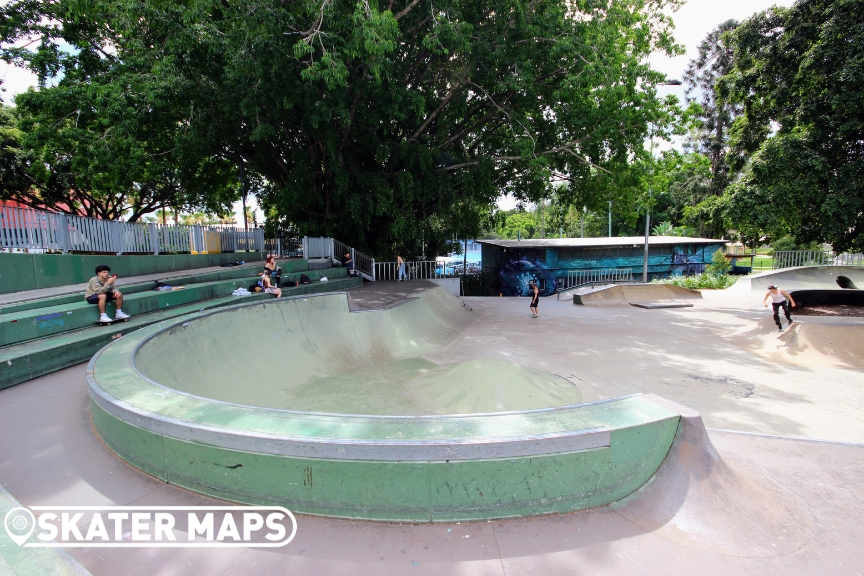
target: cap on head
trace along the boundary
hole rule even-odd
[[[777,289],[777,286],[772,284],[773,285],[769,285],[768,288],[769,290],[776,289]]]

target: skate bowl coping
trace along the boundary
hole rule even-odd
[[[385,310],[350,312],[345,293],[274,300],[199,313],[153,325],[119,339],[100,351],[87,366],[94,428],[108,447],[127,462],[155,477],[213,497],[241,503],[283,505],[296,512],[343,518],[408,522],[446,522],[529,516],[585,509],[608,504],[634,492],[650,478],[666,457],[679,426],[680,412],[647,396],[637,395],[583,404],[577,388],[560,376],[492,359],[478,359],[441,367],[421,357],[450,344],[477,316],[444,290],[436,287],[415,299]]]

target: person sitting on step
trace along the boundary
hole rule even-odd
[[[99,323],[109,323],[114,321],[106,314],[106,306],[108,302],[116,301],[116,309],[115,320],[124,320],[131,317],[122,311],[123,295],[116,287],[117,274],[110,274],[110,268],[106,265],[100,265],[95,268],[96,276],[90,279],[84,295],[85,301],[90,304],[98,305],[100,313]]]
[[[261,282],[263,290],[266,293],[274,295],[275,299],[281,297],[282,293],[281,289],[273,285],[271,278],[271,271],[266,268],[261,278]]]

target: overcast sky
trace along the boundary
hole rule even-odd
[[[742,20],[773,5],[791,6],[792,0],[689,0],[676,12],[672,15],[676,28],[675,37],[678,42],[686,47],[686,54],[673,58],[658,54],[651,56],[650,61],[656,70],[663,72],[671,79],[681,79],[688,62],[696,55],[698,45],[707,34],[720,23],[729,19]],[[35,77],[27,71],[8,66],[5,62],[0,62],[0,76],[5,91],[1,94],[3,101],[9,103],[15,95],[35,85]],[[660,94],[673,93],[683,99],[683,87],[659,87]],[[509,198],[504,198],[498,203],[503,209],[515,208],[515,202]],[[239,203],[235,208],[238,222],[241,222]],[[259,221],[263,221],[263,215],[258,211]],[[254,205],[254,200],[249,203]]]

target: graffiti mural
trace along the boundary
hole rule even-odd
[[[638,245],[620,246],[598,246],[514,249],[488,246],[491,257],[493,248],[497,249],[497,269],[501,294],[507,296],[528,296],[529,284],[534,281],[539,285],[541,295],[546,296],[556,293],[562,278],[566,278],[569,270],[631,269],[634,279],[642,275],[644,248]],[[657,244],[649,246],[648,265],[649,279],[662,278],[674,275],[691,275],[701,273],[711,261],[713,253],[724,246],[722,241],[711,242],[672,244]]]

